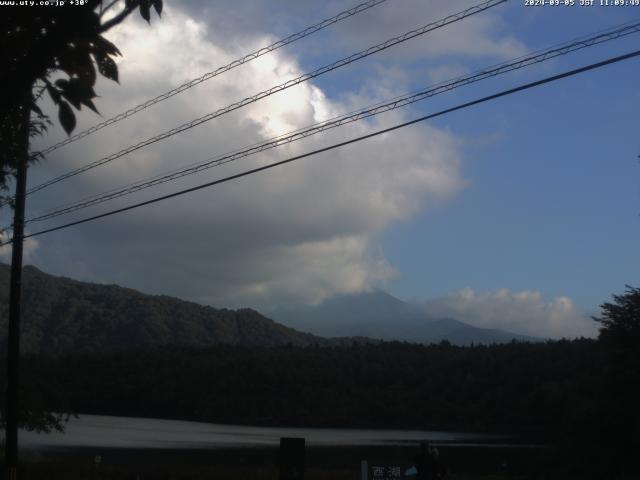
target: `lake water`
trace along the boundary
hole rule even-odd
[[[416,445],[423,440],[455,446],[509,446],[509,437],[501,435],[431,431],[340,429],[296,428],[280,428],[240,426],[157,419],[86,415],[68,420],[65,433],[37,434],[33,432],[19,432],[20,447],[30,449],[45,449],[55,447],[73,447],[197,449],[224,448],[267,447],[278,445],[280,437],[304,437],[308,446],[383,446]]]

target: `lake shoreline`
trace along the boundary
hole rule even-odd
[[[282,437],[306,438],[305,461],[307,479],[359,479],[361,461],[366,460],[371,464],[391,464],[409,468],[419,450],[419,442],[427,440],[439,448],[443,464],[458,478],[483,478],[476,475],[491,475],[495,478],[513,478],[537,468],[548,449],[541,445],[532,444],[532,440],[503,435],[462,432],[360,429],[275,428],[216,424],[157,419],[84,415],[69,422],[66,433],[38,434],[31,432],[20,432],[21,463],[28,473],[28,479],[49,479],[51,471],[59,479],[95,478],[102,480],[121,478],[143,479],[187,478],[194,480],[213,478],[277,480],[279,470],[279,442]]]
[[[21,448],[40,449],[55,447],[80,447],[144,449],[151,448],[196,450],[201,449],[277,446],[281,437],[304,437],[309,445],[320,446],[417,446],[422,441],[429,441],[435,444],[456,446],[508,446],[516,444],[541,444],[539,439],[498,434],[463,432],[404,430],[304,428],[266,427],[218,424],[184,421],[135,417],[115,417],[92,415],[84,415],[77,418],[71,418],[66,425],[65,433],[38,434],[33,432],[20,432],[19,439]]]
[[[189,478],[195,480],[207,478],[260,479],[277,479],[279,451],[277,445],[260,448],[183,449],[162,449],[102,448],[89,447],[79,448],[52,448],[44,450],[23,452],[22,463],[30,479],[48,478],[53,471],[57,479],[98,477],[102,480],[131,477],[140,479]],[[440,451],[443,464],[458,478],[514,478],[530,473],[539,465],[546,454],[544,449],[510,447],[503,448],[451,447],[441,446]],[[314,479],[330,478],[335,479],[359,478],[360,460],[367,460],[371,463],[395,464],[409,467],[418,450],[415,446],[362,446],[350,447],[308,446],[305,452],[305,478]]]

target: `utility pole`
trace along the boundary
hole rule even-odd
[[[18,454],[19,393],[20,328],[21,308],[22,270],[24,227],[27,167],[29,152],[29,134],[30,114],[29,103],[25,102],[22,106],[21,117],[19,128],[20,140],[20,158],[17,158],[16,173],[16,184],[13,229],[9,308],[7,371],[6,426],[5,458],[7,473],[6,480],[17,480]]]

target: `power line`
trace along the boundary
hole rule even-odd
[[[572,42],[568,42],[539,51],[534,54],[525,56],[460,77],[370,106],[363,109],[303,128],[239,150],[208,159],[185,168],[178,169],[121,187],[83,200],[52,208],[27,219],[27,223],[47,220],[168,182],[274,148],[341,126],[399,108],[466,85],[515,70],[536,64],[589,47],[640,32],[640,21],[611,28],[595,35],[583,37]]]
[[[279,166],[304,158],[328,151],[400,129],[414,124],[502,97],[582,73],[635,57],[640,56],[640,49],[636,51],[582,67],[548,77],[513,88],[450,108],[365,135],[309,152],[220,179],[149,200],[106,212],[101,214],[36,232],[22,237],[27,238],[33,237],[67,228],[155,203],[216,185],[224,183]],[[2,246],[9,244],[12,240],[0,244]]]
[[[139,149],[187,130],[225,114],[284,90],[312,79],[336,69],[354,62],[414,38],[494,7],[509,0],[489,0],[487,1],[446,17],[440,20],[410,31],[330,64],[290,80],[213,112],[131,146],[103,158],[54,178],[29,189],[27,194],[31,194],[49,186],[114,160]]]
[[[42,150],[39,154],[47,154],[59,148],[92,134],[105,127],[129,117],[155,104],[165,100],[212,78],[260,57],[315,33],[331,25],[358,14],[388,0],[369,0],[350,9],[343,11],[332,17],[315,24],[244,56],[201,76],[191,80],[167,92],[148,100],[121,113]]]

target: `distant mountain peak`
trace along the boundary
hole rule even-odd
[[[407,341],[421,343],[437,343],[443,340],[447,340],[454,344],[465,345],[473,343],[506,343],[512,340],[537,341],[537,339],[500,330],[475,327],[455,319],[433,319],[420,307],[403,301],[380,289],[356,294],[339,295],[328,299],[317,305],[274,310],[268,314],[277,321],[294,328],[324,336],[363,336],[377,339]]]
[[[267,347],[290,344],[299,346],[367,342],[372,339],[395,340],[422,343],[437,343],[445,339],[454,344],[465,345],[472,343],[503,343],[513,340],[534,341],[538,340],[495,329],[478,328],[453,319],[432,319],[420,307],[405,302],[382,290],[376,290],[332,297],[315,306],[280,308],[268,313],[269,319],[250,307],[234,310],[213,308],[163,295],[149,295],[124,287],[83,282],[47,274],[32,266],[24,266],[23,290],[22,350],[26,353],[58,353],[72,351],[94,352],[122,349],[155,348],[171,345],[185,347],[206,347],[223,344]],[[4,349],[8,314],[9,267],[0,263],[0,350]]]

